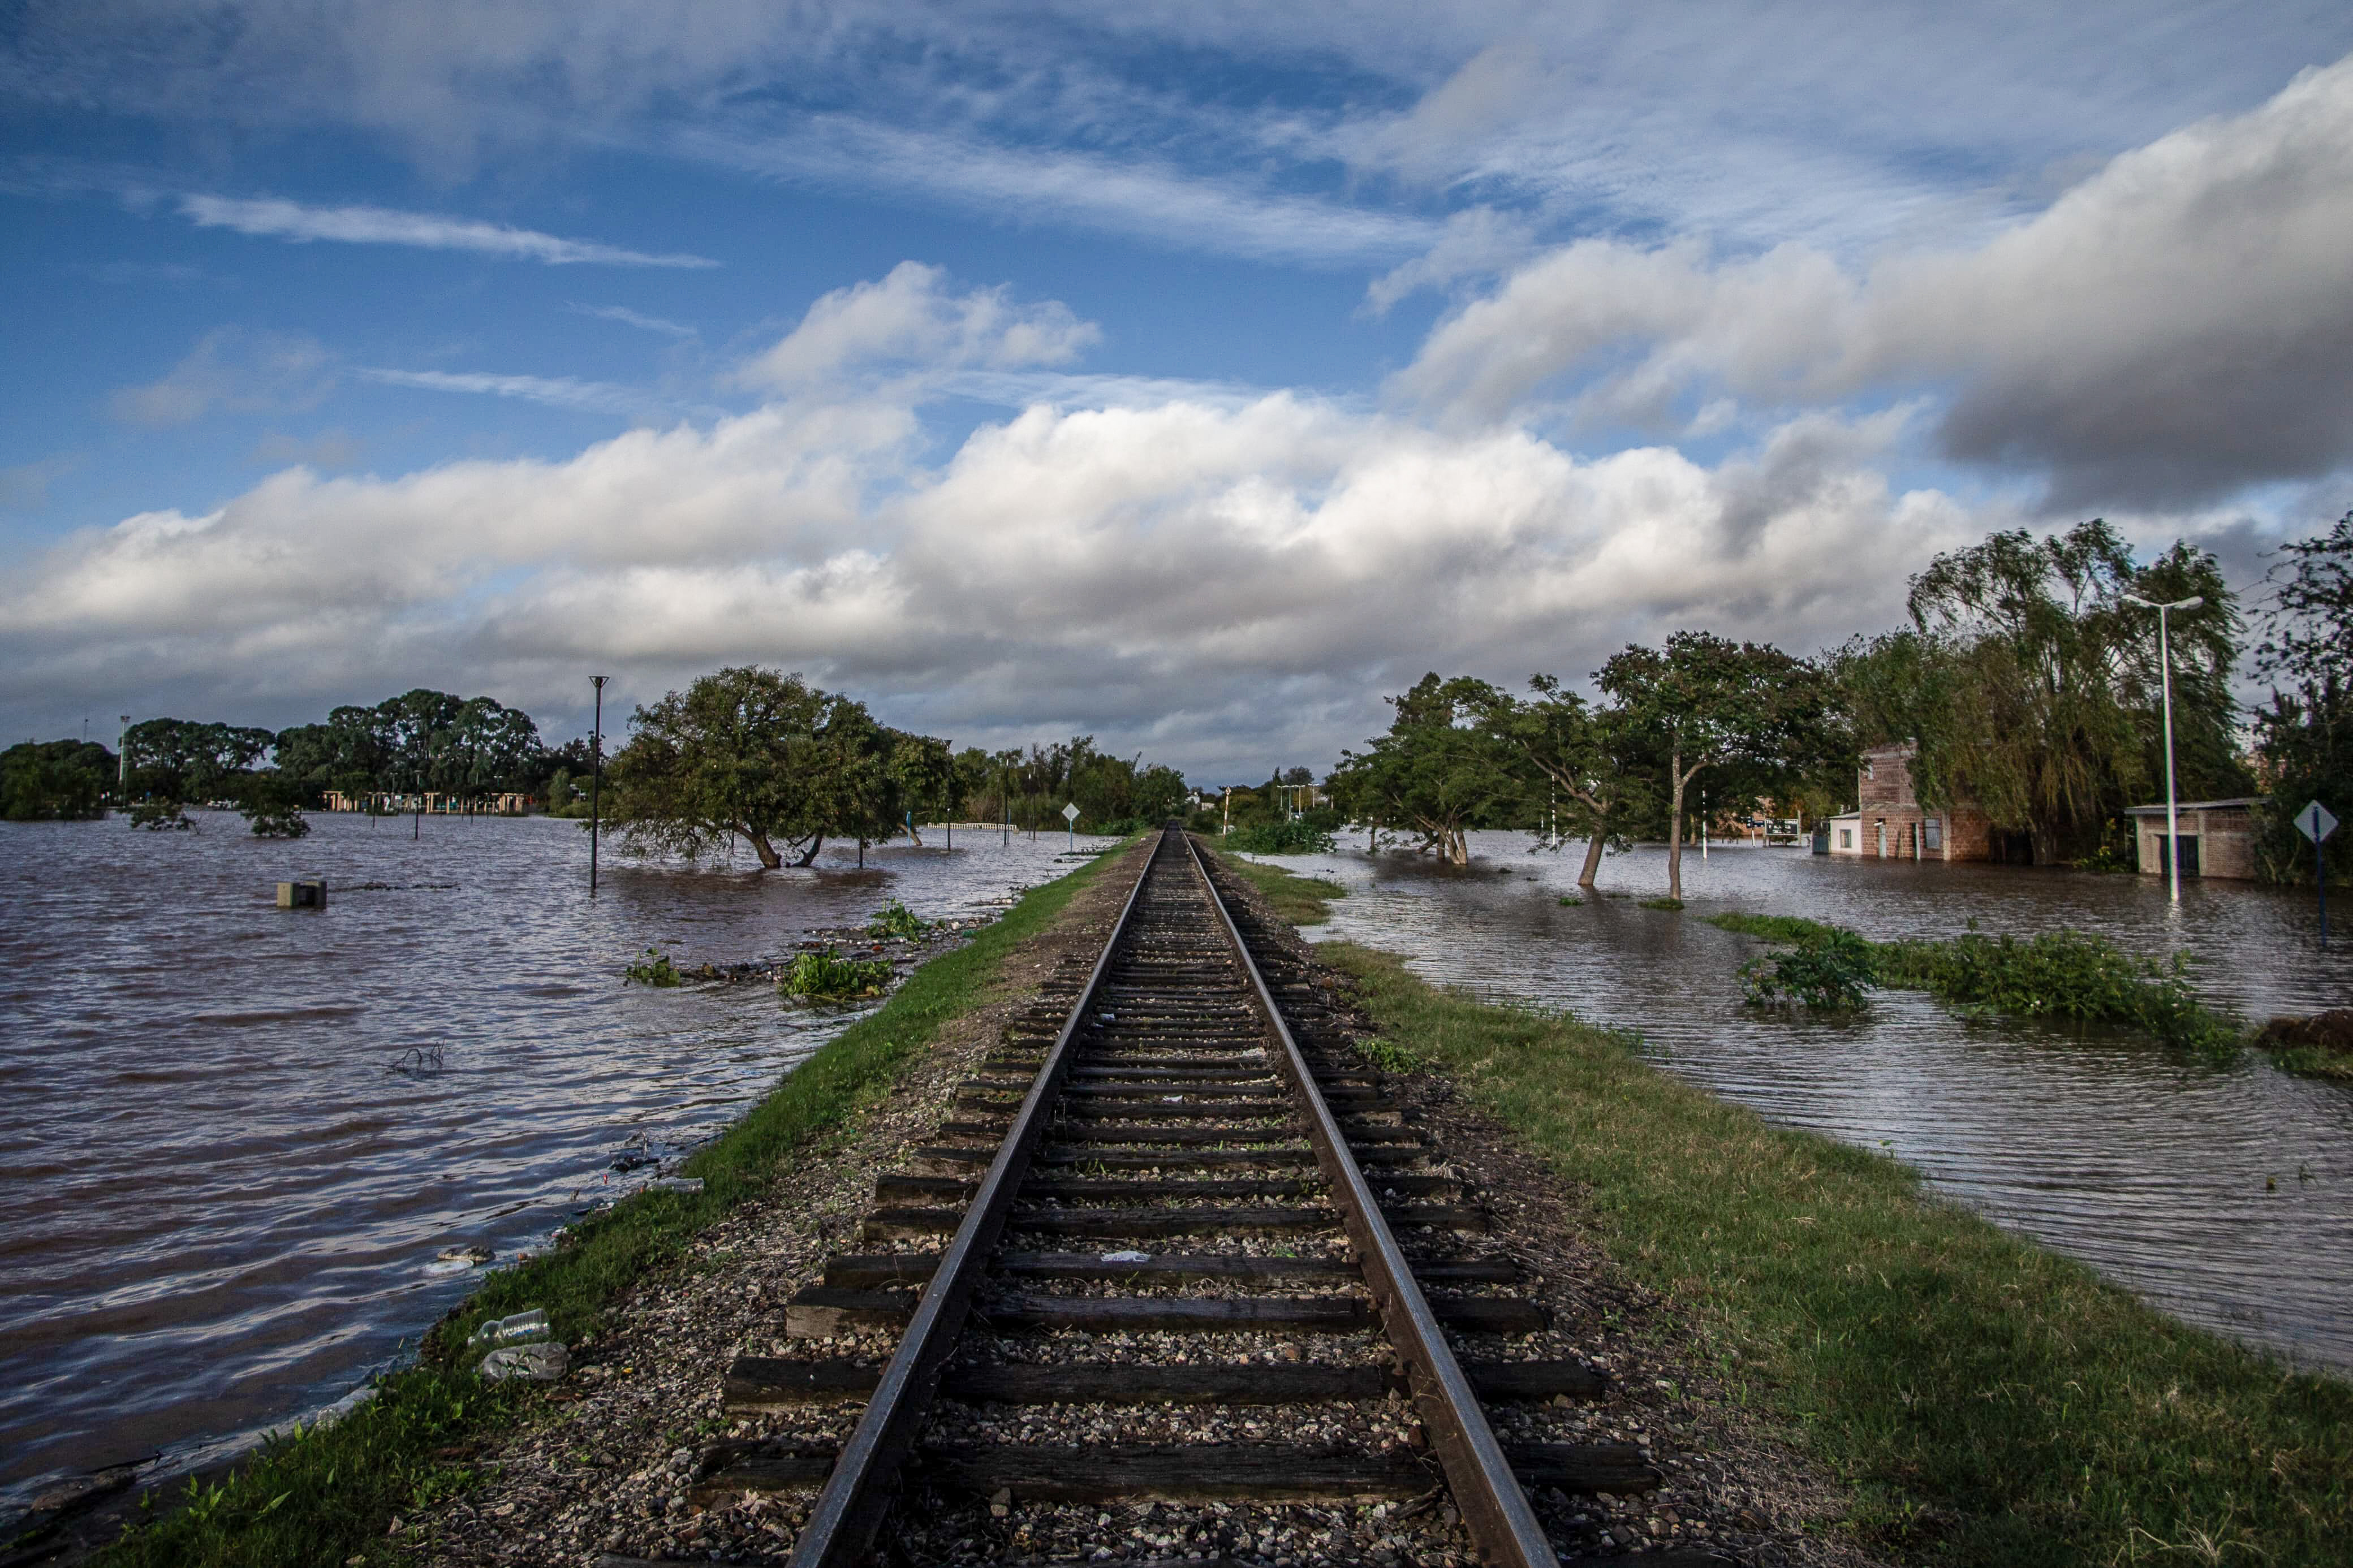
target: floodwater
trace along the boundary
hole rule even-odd
[[[1402,854],[1282,857],[1281,865],[1348,887],[1317,937],[1346,938],[1404,954],[1416,973],[1493,996],[1565,1007],[1589,1022],[1635,1031],[1662,1066],[1775,1121],[1891,1153],[1924,1172],[1936,1188],[2001,1224],[2084,1261],[2169,1312],[2271,1349],[2301,1364],[2353,1372],[2353,1087],[2284,1076],[2258,1056],[2219,1068],[2135,1037],[2007,1021],[1971,1023],[1919,993],[1878,993],[1860,1020],[1834,1021],[1745,1006],[1734,973],[1760,945],[1704,923],[1706,914],[1734,910],[1827,920],[1876,939],[1954,936],[1974,921],[1992,935],[2077,926],[2152,957],[2188,950],[2207,996],[2253,1019],[2353,1005],[2353,910],[2344,911],[2322,956],[2312,898],[2238,884],[2188,882],[2177,914],[2158,879],[2042,869],[1863,860],[1738,846],[1685,857],[1683,913],[1640,908],[1665,892],[1665,851],[1645,847],[1604,861],[1599,897],[1567,908],[1584,847],[1531,856],[1525,834],[1473,833],[1474,865],[1459,870]]]
[[[828,849],[810,871],[693,870],[604,857],[599,897],[586,896],[587,841],[578,824],[547,819],[427,818],[415,840],[411,820],[313,815],[311,836],[290,844],[253,839],[236,815],[199,813],[195,834],[133,833],[125,823],[0,824],[0,1510],[50,1476],[163,1455],[162,1472],[207,1461],[258,1429],[321,1408],[385,1366],[472,1286],[473,1266],[438,1254],[480,1245],[506,1261],[596,1200],[632,1189],[727,1123],[849,1020],[786,1002],[761,983],[654,991],[620,984],[626,963],[652,945],[687,964],[773,957],[810,928],[857,924],[892,897],[928,918],[981,915],[1068,868],[1065,837],[958,833],[953,856],[927,831],[928,848]],[[330,882],[325,911],[277,910],[273,884],[301,877]]]

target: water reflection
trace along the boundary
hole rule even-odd
[[[847,1021],[782,1003],[765,985],[622,989],[621,968],[649,944],[689,964],[771,956],[811,927],[856,923],[893,896],[927,918],[977,915],[1067,868],[1063,839],[959,836],[955,848],[833,851],[807,872],[702,871],[606,859],[600,897],[586,897],[586,845],[576,825],[542,819],[404,822],[314,816],[312,837],[289,845],[252,839],[235,816],[200,815],[197,834],[134,835],[122,822],[0,826],[0,1142],[9,1152],[0,1219],[0,1498],[23,1494],[29,1478],[164,1452],[185,1459],[217,1438],[317,1407],[381,1364],[470,1288],[471,1267],[438,1260],[443,1248],[480,1245],[509,1258],[577,1208],[652,1174],[609,1168],[628,1150],[671,1155],[708,1136]],[[323,876],[333,890],[325,912],[275,910],[274,882]]]
[[[2178,912],[2155,879],[2002,868],[1847,860],[1738,847],[1685,858],[1685,913],[1640,908],[1664,889],[1663,851],[1642,848],[1605,861],[1602,896],[1567,908],[1583,848],[1530,857],[1523,835],[1472,834],[1478,862],[1460,871],[1404,856],[1348,853],[1282,861],[1351,889],[1317,936],[1347,937],[1405,954],[1417,973],[1490,994],[1567,1006],[1590,1021],[1637,1031],[1664,1066],[1775,1120],[1891,1152],[1979,1212],[2092,1264],[2167,1310],[2313,1363],[2353,1370],[2353,1089],[2284,1076],[2257,1058],[2218,1069],[2135,1039],[2007,1022],[1968,1023],[1918,994],[1881,993],[1862,1019],[1834,1023],[1745,1007],[1733,973],[1756,945],[1704,923],[1704,915],[1728,908],[1810,917],[1851,926],[1873,938],[2040,931],[2067,924],[2101,932],[2140,953],[2192,952],[2206,993],[2252,1018],[2353,1005],[2353,956],[2319,953],[2311,900],[2241,885],[2186,885]]]

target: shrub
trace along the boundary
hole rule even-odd
[[[931,929],[931,923],[913,914],[902,901],[894,900],[871,917],[866,929],[870,935],[879,938],[895,937],[913,938],[921,936]]]
[[[1737,972],[1748,1003],[1762,1005],[1793,1003],[1812,1010],[1851,1009],[1862,1005],[1865,991],[1875,980],[1871,945],[1851,931],[1833,929],[1823,934],[1810,936],[1791,951],[1753,959]]]
[[[778,979],[778,989],[785,995],[826,1001],[844,1001],[881,995],[892,975],[892,967],[887,960],[862,961],[844,958],[830,949],[799,953]]]
[[[625,972],[625,984],[637,983],[658,988],[676,987],[681,984],[682,977],[669,956],[649,946],[641,961],[630,964]]]
[[[130,820],[132,827],[150,831],[193,830],[195,825],[185,816],[181,803],[174,801],[142,801],[132,805],[130,812]]]
[[[1232,852],[1278,855],[1327,853],[1335,848],[1333,833],[1301,818],[1285,821],[1265,822],[1240,828],[1226,837],[1220,847]]]
[[[2024,939],[1968,934],[1946,942],[1905,941],[1876,945],[1875,966],[1882,984],[1923,990],[1967,1010],[2116,1023],[2143,1029],[2169,1044],[2226,1055],[2236,1052],[2240,1032],[2233,1021],[2204,1006],[2189,979],[2188,955],[2177,953],[2168,963],[2129,954],[2101,936],[2063,929]]]

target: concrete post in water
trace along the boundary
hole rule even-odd
[[[276,885],[276,905],[282,909],[308,909],[323,910],[327,904],[327,884],[322,880],[280,882]]]

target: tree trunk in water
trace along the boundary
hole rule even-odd
[[[913,847],[922,847],[923,844],[919,831],[911,821],[908,826],[908,829]]]
[[[746,828],[744,836],[754,850],[764,870],[778,868],[782,865],[781,858],[772,846],[764,831]]]
[[[1604,852],[1604,834],[1599,822],[1588,842],[1584,862],[1577,885],[1589,891],[1596,886],[1599,867]]]
[[[813,836],[807,852],[794,863],[797,868],[804,868],[809,867],[821,848],[824,839],[823,833]]]
[[[1457,866],[1467,866],[1470,858],[1467,847],[1467,840],[1462,830],[1459,828],[1451,828],[1449,834],[1448,855],[1451,863]]]
[[[1682,850],[1682,814],[1684,795],[1685,779],[1680,764],[1680,750],[1671,753],[1672,796],[1669,832],[1669,899],[1681,902],[1680,858]]]

